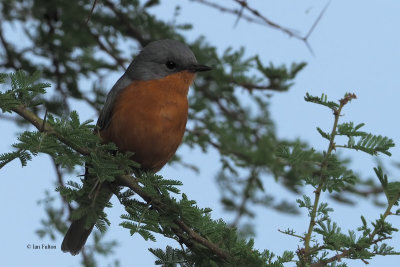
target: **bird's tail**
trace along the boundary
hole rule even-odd
[[[91,225],[88,229],[86,228],[85,227],[87,216],[83,216],[83,217],[75,221],[73,221],[68,230],[66,234],[62,243],[61,248],[63,252],[69,252],[73,255],[74,255],[78,254],[85,244],[92,230],[93,230],[94,224]]]
[[[86,165],[84,184],[82,190],[88,191],[84,195],[82,200],[77,203],[94,206],[94,211],[97,216],[100,217],[104,209],[109,202],[111,198],[113,193],[111,184],[107,182],[100,183],[95,179],[89,176],[87,167]],[[73,255],[77,255],[85,244],[88,238],[94,227],[95,222],[88,224],[89,215],[85,215],[80,218],[73,221],[68,230],[65,236],[60,249],[64,252],[69,252]]]

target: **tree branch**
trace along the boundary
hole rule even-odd
[[[319,202],[322,189],[325,183],[325,177],[323,176],[323,172],[326,167],[328,163],[328,159],[330,155],[335,148],[335,144],[334,142],[336,134],[338,122],[341,114],[342,109],[347,102],[341,100],[340,100],[340,107],[336,110],[334,110],[334,117],[335,115],[333,126],[330,135],[329,145],[323,161],[320,168],[320,182],[318,186],[314,192],[315,197],[313,207],[310,216],[310,220],[308,230],[304,240],[305,249],[305,255],[307,258],[307,260],[311,260],[308,258],[310,255],[310,243],[312,234],[316,223],[316,219]]]
[[[247,1],[241,0],[232,0],[241,6],[242,8],[247,10],[253,14],[255,16],[260,19],[267,25],[273,28],[275,28],[287,34],[291,37],[293,37],[304,41],[307,40],[296,33],[296,32],[280,25],[272,21],[264,16],[257,10],[251,7],[247,4]]]
[[[327,264],[335,261],[339,261],[343,258],[347,257],[350,253],[350,250],[348,249],[344,250],[343,249],[342,253],[338,254],[327,259],[310,265],[310,267],[323,267],[327,265]],[[392,239],[392,237],[380,237],[382,238],[378,238],[372,241],[371,240],[371,244],[376,244],[385,240]]]
[[[197,2],[216,9],[222,12],[233,14],[239,16],[249,22],[258,24],[262,25],[266,25],[265,24],[262,20],[251,18],[253,17],[243,14],[242,9],[239,10],[235,9],[228,8],[212,2],[205,0],[192,0],[193,2]]]
[[[339,261],[343,258],[347,257],[349,253],[349,250],[345,250],[340,254],[338,254],[326,260],[316,263],[310,265],[310,267],[323,267],[327,265],[327,264],[335,261]]]
[[[254,184],[256,180],[256,176],[252,174],[250,174],[250,178],[249,176],[246,180],[246,185],[242,192],[241,201],[239,208],[237,209],[235,218],[231,224],[232,227],[238,227],[239,223],[240,220],[243,215],[247,209],[247,204],[250,199],[251,195],[251,190],[254,186]]]
[[[21,105],[12,110],[35,126],[37,129],[54,136],[59,140],[73,149],[83,155],[88,155],[89,151],[85,148],[78,147],[76,146],[63,136],[58,133],[48,124],[43,125],[43,121],[25,107]],[[179,228],[182,231],[188,235],[188,238],[180,234],[179,236],[186,245],[191,246],[193,240],[206,247],[216,255],[225,261],[230,259],[229,253],[224,250],[219,248],[217,245],[198,234],[192,229],[181,219],[175,219],[174,222]],[[128,187],[139,195],[140,197],[159,211],[164,212],[166,203],[161,200],[153,197],[146,193],[132,176],[128,175],[125,175],[116,177],[116,183]]]
[[[266,90],[282,92],[283,90],[272,87],[269,85],[260,85],[249,83],[238,83],[234,81],[231,81],[235,84],[242,87],[247,90],[251,93],[254,90],[261,90],[259,91]]]
[[[46,132],[46,133],[56,137],[61,142],[75,150],[77,152],[83,155],[89,155],[89,150],[85,148],[75,146],[73,143],[63,136],[54,130],[48,123],[44,124],[43,125],[43,120],[41,119],[35,114],[29,110],[23,105],[20,105],[12,109],[15,112],[36,127],[39,131]]]
[[[269,19],[263,15],[257,10],[253,8],[248,5],[247,1],[243,0],[231,0],[240,5],[240,9],[227,8],[219,4],[214,3],[207,0],[191,0],[194,2],[200,3],[205,5],[216,9],[222,12],[233,14],[239,17],[234,24],[236,25],[239,19],[242,18],[249,22],[267,26],[278,30],[288,35],[304,42],[310,53],[314,55],[314,53],[311,47],[308,42],[310,36],[320,21],[328,7],[330,3],[330,1],[327,3],[308,31],[306,35],[303,36],[296,32],[296,31],[283,26]],[[255,18],[242,13],[245,10],[249,11]]]
[[[128,187],[139,195],[143,199],[150,204],[155,208],[160,211],[166,210],[164,209],[165,203],[160,200],[161,199],[154,198],[143,191],[141,187],[135,179],[132,179],[132,176],[126,175],[116,177],[117,183]],[[188,226],[182,221],[184,220],[175,219],[174,222],[179,228],[189,235],[190,239],[192,239],[204,246],[223,259],[227,260],[231,257],[227,252],[221,249],[216,245],[210,241],[200,235],[194,231]],[[190,242],[190,240],[181,236],[185,240],[183,240],[185,244]]]

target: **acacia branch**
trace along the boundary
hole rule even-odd
[[[249,22],[258,24],[262,25],[266,25],[265,24],[262,20],[258,19],[254,19],[253,17],[243,14],[242,9],[238,10],[239,9],[228,8],[212,2],[205,0],[192,0],[193,2],[197,2],[216,9],[222,12],[236,15],[240,18],[242,18]]]
[[[340,100],[340,104],[339,108],[334,110],[334,117],[335,115],[333,126],[330,135],[329,145],[320,169],[320,182],[318,186],[314,192],[315,197],[313,206],[311,211],[310,218],[309,226],[307,232],[305,236],[304,243],[305,257],[306,255],[307,260],[311,260],[308,258],[310,255],[310,244],[311,238],[314,228],[317,222],[316,221],[317,212],[319,204],[320,197],[323,186],[324,186],[326,177],[323,176],[324,171],[327,167],[329,157],[335,148],[335,142],[334,142],[336,135],[338,122],[341,114],[342,109],[351,99],[352,95],[344,98]]]
[[[89,155],[89,150],[75,145],[66,138],[53,129],[53,127],[48,124],[43,124],[43,120],[38,117],[32,112],[28,110],[24,105],[20,105],[12,109],[12,110],[28,121],[39,130],[55,137],[60,141],[74,150],[83,155]],[[187,236],[178,233],[180,238],[186,245],[191,246],[193,240],[206,247],[216,255],[224,260],[230,260],[230,254],[196,232],[181,219],[175,219],[174,223],[178,226],[181,233],[186,233]],[[135,179],[133,179],[131,175],[116,176],[116,182],[121,185],[128,187],[140,196],[140,197],[159,211],[164,212],[166,204],[162,200],[153,197],[145,192]]]
[[[339,100],[340,105],[339,105],[338,109],[334,109],[334,114],[335,118],[332,130],[330,134],[330,139],[328,149],[325,155],[324,161],[322,162],[321,169],[320,182],[317,188],[314,192],[315,196],[314,204],[311,213],[310,218],[310,222],[309,227],[304,239],[305,247],[304,249],[306,260],[311,261],[310,256],[314,251],[310,249],[310,243],[311,237],[314,227],[316,223],[315,219],[317,215],[317,210],[319,205],[319,201],[321,192],[327,178],[323,176],[323,169],[327,167],[327,161],[329,156],[336,147],[334,140],[336,135],[338,122],[341,115],[342,108],[350,101],[355,98],[356,98],[356,94],[348,94],[343,98]],[[310,265],[310,267],[319,267],[326,266],[329,262],[339,261],[343,258],[349,256],[351,249],[342,250],[342,253],[334,256],[330,258]],[[381,230],[379,224],[377,223],[374,228],[373,232],[369,236],[369,241],[370,245],[376,244],[384,240],[391,238],[392,237],[382,236],[376,239],[374,238],[379,232]],[[389,203],[383,215],[381,215],[379,220],[383,222],[391,213],[391,209],[396,202],[399,196],[398,196]],[[357,248],[356,246],[355,250],[362,250],[366,248]]]
[[[219,4],[214,3],[207,0],[191,0],[194,2],[200,3],[218,10],[225,13],[229,13],[238,16],[235,25],[242,18],[249,22],[267,26],[278,30],[305,43],[306,46],[313,55],[314,55],[313,51],[311,47],[308,42],[310,36],[320,21],[328,7],[330,3],[330,1],[327,3],[316,19],[313,24],[308,31],[306,35],[302,36],[296,31],[283,26],[269,19],[263,15],[257,10],[248,5],[247,1],[243,0],[231,0],[240,5],[240,9],[228,8]],[[244,9],[251,13],[254,17],[244,14]]]
[[[242,193],[242,197],[240,205],[236,212],[236,216],[232,223],[231,222],[231,226],[237,228],[240,220],[247,209],[247,204],[251,197],[251,190],[254,186],[257,177],[255,175],[251,174],[249,175],[251,176],[246,179],[246,185]]]
[[[259,85],[251,83],[247,83],[243,82],[244,83],[240,83],[233,81],[231,81],[235,84],[242,87],[243,88],[247,90],[251,93],[254,90],[261,90],[259,91],[266,90],[282,92],[284,90],[277,88],[272,87],[269,85]]]
[[[247,10],[250,12],[256,17],[260,19],[267,25],[273,28],[275,28],[287,34],[291,37],[293,37],[301,40],[306,41],[305,37],[300,36],[299,34],[294,31],[280,25],[276,23],[262,15],[259,11],[251,7],[247,4],[247,1],[241,0],[232,0],[241,6],[242,8]]]
[[[342,253],[338,254],[327,259],[310,265],[310,267],[322,267],[327,266],[327,264],[335,261],[339,261],[343,258],[345,258],[349,256],[350,252],[349,248],[345,250],[343,250]],[[371,240],[371,245],[374,244],[376,244],[385,240],[392,239],[392,237],[380,237],[382,238],[378,238],[372,241]],[[356,247],[356,250],[360,250],[362,249],[357,249]],[[363,260],[362,258],[361,260]],[[367,262],[366,264],[368,264]]]
[[[39,131],[44,132],[55,137],[60,141],[82,155],[89,155],[90,151],[86,148],[79,147],[74,144],[72,142],[56,131],[47,123],[43,123],[43,120],[41,119],[35,114],[29,110],[23,105],[20,105],[12,109],[13,111],[22,117],[36,127]]]
[[[281,31],[287,34],[291,37],[294,37],[303,41],[306,39],[294,31],[288,28],[282,26],[263,16],[260,12],[253,8],[248,5],[246,1],[238,0],[232,0],[241,6],[241,10],[237,9],[228,8],[218,4],[205,0],[192,0],[192,1],[200,3],[213,8],[217,9],[222,12],[233,14],[250,22],[255,23],[262,25],[266,25]],[[243,14],[243,10],[246,10],[253,14],[255,18],[245,14]]]
[[[210,241],[200,235],[187,225],[184,221],[179,219],[175,219],[174,222],[177,226],[187,234],[191,238],[187,238],[180,236],[183,240],[182,241],[190,246],[191,242],[190,239],[194,240],[198,243],[206,247],[211,251],[223,259],[227,260],[231,257],[227,252],[221,249],[216,245]],[[159,211],[163,211],[166,204],[158,198],[155,198],[143,191],[141,187],[135,179],[128,175],[124,175],[116,177],[117,183],[128,187],[139,195],[143,199],[150,204]]]
[[[335,261],[339,261],[343,258],[347,257],[348,256],[350,251],[349,250],[345,250],[340,254],[338,254],[326,260],[316,263],[310,265],[310,267],[323,267],[327,265],[327,264]]]

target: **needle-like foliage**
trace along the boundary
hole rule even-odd
[[[394,205],[398,205],[400,194],[400,182],[391,182],[380,167],[374,169],[387,198],[387,209],[376,221],[369,224],[362,216],[362,227],[343,233],[338,223],[331,220],[330,215],[333,211],[329,204],[320,201],[320,195],[325,192],[340,192],[349,185],[356,184],[356,178],[351,171],[344,166],[334,153],[338,147],[353,148],[348,145],[336,145],[336,136],[343,135],[353,138],[361,138],[356,149],[373,155],[379,153],[390,155],[388,149],[395,145],[391,139],[363,132],[359,130],[365,124],[338,123],[342,110],[356,95],[347,93],[338,103],[328,101],[325,96],[320,98],[307,95],[306,100],[331,108],[334,112],[334,126],[329,134],[318,129],[322,137],[329,140],[328,150],[321,152],[306,148],[299,143],[294,146],[281,146],[276,155],[283,163],[297,173],[301,182],[314,188],[314,198],[306,195],[297,201],[299,208],[306,208],[310,221],[308,229],[302,236],[291,229],[280,232],[299,238],[304,245],[295,252],[285,251],[282,256],[276,256],[269,250],[261,251],[255,248],[253,239],[243,239],[236,230],[221,219],[211,219],[211,209],[197,207],[196,202],[180,191],[181,182],[173,179],[167,179],[155,174],[138,172],[139,165],[129,160],[130,154],[119,153],[113,144],[101,144],[90,121],[80,122],[77,112],[71,112],[69,118],[60,118],[48,113],[43,121],[28,109],[38,106],[34,100],[47,85],[37,82],[38,76],[31,77],[21,72],[11,75],[11,88],[2,94],[15,101],[14,105],[1,107],[3,112],[15,112],[35,126],[37,131],[24,131],[13,146],[15,151],[2,154],[0,158],[2,167],[18,157],[24,165],[40,152],[50,155],[58,166],[71,169],[78,165],[85,165],[91,179],[82,179],[80,183],[73,181],[57,188],[65,201],[79,203],[79,208],[74,210],[70,215],[73,220],[86,216],[88,226],[94,222],[101,232],[106,231],[106,225],[110,225],[104,206],[110,208],[109,194],[115,194],[127,212],[121,215],[121,226],[129,230],[130,235],[139,234],[146,240],[157,241],[156,234],[179,241],[184,246],[180,248],[153,249],[149,250],[157,257],[156,264],[190,266],[283,266],[284,263],[296,261],[298,266],[318,266],[334,262],[342,258],[368,260],[377,255],[398,255],[395,249],[384,242],[399,230],[386,221]],[[49,233],[54,239],[54,232],[51,225],[55,225],[60,231],[65,231],[65,227],[57,216],[58,212],[48,206],[49,221],[42,221],[48,230],[39,230],[38,234],[43,236]],[[254,171],[251,177],[253,185],[263,190],[262,182],[258,180],[258,172]],[[98,186],[106,186],[109,190],[98,190]],[[110,245],[103,253],[108,253],[114,244]],[[255,191],[249,186],[247,194]],[[300,166],[308,166],[306,171]]]
[[[38,154],[49,154],[49,167],[56,170],[57,193],[51,188],[41,202],[47,215],[37,233],[42,237],[55,238],[66,232],[69,219],[88,216],[87,224],[94,223],[100,231],[105,231],[109,222],[107,218],[109,196],[114,193],[125,210],[121,217],[120,225],[127,229],[127,234],[138,234],[146,240],[156,241],[163,237],[175,240],[177,246],[150,250],[156,257],[156,264],[171,266],[345,266],[344,258],[367,260],[376,255],[389,255],[397,252],[384,242],[391,237],[396,229],[387,222],[387,216],[400,213],[392,210],[398,199],[398,182],[390,180],[379,167],[374,171],[379,179],[365,181],[350,169],[346,160],[335,153],[344,148],[375,155],[380,154],[389,155],[394,143],[390,138],[363,131],[364,123],[339,122],[342,108],[355,98],[355,94],[348,94],[339,101],[331,101],[325,94],[320,97],[306,95],[304,100],[330,108],[334,115],[333,129],[316,129],[329,144],[325,151],[318,151],[302,140],[285,139],[278,136],[275,122],[269,113],[273,94],[287,92],[306,66],[306,62],[297,62],[287,65],[278,65],[258,55],[249,55],[247,49],[229,47],[218,49],[204,37],[185,38],[185,33],[193,28],[189,23],[177,23],[181,10],[178,6],[174,11],[172,19],[162,20],[151,11],[162,1],[115,1],[111,0],[91,1],[0,0],[0,71],[13,74],[0,74],[0,108],[4,117],[17,122],[21,130],[10,150],[0,153],[0,168],[17,159],[24,166]],[[214,70],[199,75],[189,93],[189,119],[182,146],[206,153],[216,153],[220,164],[216,179],[221,192],[221,204],[232,216],[232,221],[220,219],[210,209],[197,206],[197,202],[183,192],[181,182],[174,178],[139,172],[139,165],[129,159],[130,154],[119,153],[114,144],[102,144],[95,133],[93,121],[82,121],[72,102],[87,105],[97,112],[101,109],[113,81],[106,78],[120,76],[139,50],[151,40],[170,38],[188,43],[200,63],[212,66]],[[291,225],[285,226],[283,232],[299,239],[301,243],[297,251],[287,251],[278,256],[272,251],[261,249],[251,237],[257,234],[252,225],[259,212],[258,207],[272,208],[280,212],[299,214],[301,209],[306,209],[310,219],[303,229],[290,229]],[[329,202],[320,202],[320,194],[332,195],[333,199],[354,204],[353,198],[375,194],[386,194],[385,212],[371,223],[362,218],[362,227],[344,232],[344,227],[331,219],[332,209]],[[93,246],[86,246],[82,254],[82,265],[95,267],[97,255],[111,256],[117,242],[104,242],[102,233],[95,231],[92,235]],[[261,21],[292,36],[301,37],[294,32],[271,22],[247,2],[234,0],[235,4],[255,17],[240,13],[238,20]],[[271,180],[297,194],[303,195],[307,186],[311,187],[313,192],[294,203],[270,190],[267,185]],[[171,163],[199,170],[200,164],[189,164],[179,151]],[[14,29],[25,41],[21,42],[8,38],[7,29]],[[99,194],[98,188],[109,185],[106,195]],[[80,179],[86,173],[93,179]],[[213,7],[221,7],[219,3],[213,3]],[[307,43],[308,34],[302,40]]]

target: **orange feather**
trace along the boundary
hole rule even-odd
[[[99,133],[104,142],[114,142],[120,150],[124,152],[129,151],[134,152],[132,159],[142,165],[140,169],[156,172],[162,168],[173,156],[182,140],[185,130],[188,113],[188,106],[187,95],[189,87],[195,77],[194,73],[187,71],[182,71],[165,77],[161,79],[148,81],[134,81],[121,92],[115,102],[109,127]]]

